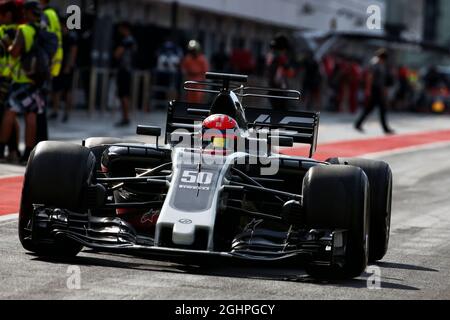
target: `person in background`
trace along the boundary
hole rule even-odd
[[[211,60],[213,69],[216,72],[224,72],[226,73],[230,71],[230,59],[226,51],[226,46],[224,42],[221,42],[218,49],[213,55]]]
[[[379,108],[380,114],[380,119],[383,129],[386,134],[393,134],[394,132],[389,126],[386,119],[387,99],[387,91],[390,84],[390,72],[387,61],[388,59],[388,52],[384,49],[379,49],[370,63],[369,71],[367,74],[365,94],[368,102],[368,104],[362,114],[357,120],[355,124],[355,129],[362,132],[363,131],[362,126],[366,119],[375,108]]]
[[[425,70],[425,74],[422,75],[423,88],[420,92],[419,97],[414,108],[415,111],[429,111],[430,104],[430,98],[437,94],[443,86],[448,86],[445,77],[440,73],[435,65],[431,65]],[[414,79],[413,72],[410,72],[408,79],[408,83],[414,83]],[[431,106],[433,109],[433,104]]]
[[[177,99],[180,83],[180,65],[183,57],[182,50],[171,40],[166,40],[157,55],[156,78],[156,84],[168,90],[166,92],[158,92],[158,100],[162,100],[169,101]]]
[[[436,66],[432,65],[428,70],[423,78],[424,82],[425,89],[429,91],[439,88],[439,87],[444,80],[443,77],[438,71]]]
[[[409,83],[409,69],[405,66],[399,66],[397,71],[398,85],[396,92],[395,91],[394,107],[399,110],[405,110],[408,106],[410,98],[411,91],[411,87]]]
[[[130,107],[131,87],[132,74],[134,66],[134,60],[137,49],[137,44],[131,32],[131,25],[127,22],[123,22],[118,26],[118,31],[120,38],[120,42],[114,52],[114,57],[118,64],[117,84],[118,96],[121,102],[122,114],[122,119],[115,125],[118,127],[128,126],[130,124],[129,111]]]
[[[58,13],[55,9],[50,6],[50,0],[40,0],[43,12],[42,14],[40,23],[46,28],[48,32],[55,34],[58,40],[58,47],[56,52],[52,59],[52,64],[50,72],[52,78],[58,77],[61,71],[63,56],[62,35],[62,31],[59,17]],[[37,119],[37,142],[45,141],[48,140],[48,134],[47,111],[45,108],[43,114],[38,114]],[[49,96],[48,87],[51,83],[47,83],[43,88],[44,92],[44,96],[47,103]]]
[[[200,81],[204,80],[205,73],[209,71],[209,64],[205,56],[201,51],[201,47],[198,41],[194,40],[190,40],[187,49],[187,53],[184,58],[181,64],[181,68],[186,80],[195,81]],[[204,93],[200,92],[195,92],[189,91],[187,94],[187,101],[193,103],[202,103],[204,99]]]
[[[64,97],[65,103],[65,108],[62,122],[67,122],[73,106],[72,92],[73,78],[73,74],[77,59],[78,50],[77,39],[77,35],[74,31],[70,31],[67,27],[65,19],[62,19],[63,49],[64,54],[62,64],[62,70],[58,77],[53,78],[52,85],[52,107],[53,111],[49,119],[57,119],[62,96]]]
[[[40,0],[41,5],[43,9],[43,14],[41,19],[43,24],[47,29],[47,31],[53,33],[57,36],[58,40],[58,47],[57,51],[52,60],[51,73],[52,77],[58,77],[62,69],[63,55],[64,55],[63,46],[63,40],[62,29],[58,12],[50,6],[50,0]]]
[[[303,86],[304,104],[308,110],[319,110],[321,101],[321,91],[320,93],[322,78],[319,64],[316,60],[312,51],[309,51],[302,62],[301,67],[304,74],[303,81]]]
[[[251,51],[245,47],[245,43],[244,39],[239,39],[237,48],[232,51],[230,59],[230,64],[232,72],[235,73],[249,75],[253,73],[255,69],[256,64],[253,56]]]
[[[337,55],[336,59],[335,66],[332,77],[332,84],[334,92],[334,100],[333,111],[339,112],[343,112],[343,105],[346,95],[347,90],[348,92],[348,85],[350,81],[350,63],[347,57],[343,55]]]
[[[0,125],[2,122],[3,116],[6,110],[6,103],[10,91],[12,78],[11,65],[10,67],[11,59],[8,49],[14,38],[17,30],[17,25],[22,18],[22,14],[21,9],[23,4],[13,0],[7,0],[0,3]],[[16,120],[12,129],[11,135],[7,143],[8,149],[8,154],[6,161],[10,163],[18,163],[20,159],[19,146],[18,148],[20,132],[18,122]],[[5,155],[4,152],[4,147],[2,147],[0,158],[3,161]]]
[[[18,24],[22,18],[22,14],[21,10],[24,3],[12,0],[7,0],[0,3],[0,124],[2,123],[3,115],[6,109],[6,103],[10,90],[12,78],[12,73],[10,64],[11,60],[8,50],[8,46],[12,43],[16,33]],[[20,131],[18,122],[16,120],[13,127],[10,138],[7,143],[8,149],[8,154],[6,161],[10,163],[18,163],[20,159],[19,144]],[[4,159],[4,149],[0,155],[0,159]]]
[[[350,112],[354,114],[358,109],[358,102],[359,98],[358,95],[360,91],[360,86],[362,75],[362,70],[358,61],[356,58],[352,58],[349,63],[349,73],[348,86],[349,102]]]
[[[278,89],[288,89],[288,79],[294,77],[295,73],[290,63],[290,44],[288,39],[285,35],[279,34],[270,43],[271,50],[267,56],[266,60],[267,74],[269,85],[271,88]],[[269,99],[271,103],[272,108],[276,109],[285,110],[289,107],[286,100],[278,99]],[[269,92],[269,94],[277,95],[277,92]]]
[[[332,109],[335,104],[336,94],[335,85],[333,81],[333,77],[335,69],[335,66],[337,62],[337,56],[335,52],[330,52],[323,57],[321,63],[324,77],[325,75],[323,90],[323,97],[322,97],[324,105],[329,109]]]
[[[17,120],[17,114],[22,112],[25,116],[25,123],[26,127],[25,134],[25,144],[26,148],[20,162],[26,162],[37,142],[36,137],[36,124],[37,114],[41,114],[45,106],[45,101],[42,95],[41,87],[32,80],[28,78],[21,66],[21,57],[31,50],[35,40],[36,30],[39,26],[42,10],[38,1],[29,0],[24,5],[24,16],[26,23],[19,25],[13,42],[9,45],[8,49],[11,59],[12,84],[10,93],[7,103],[7,108],[2,121],[0,137],[0,155],[4,154],[5,145],[11,136],[12,130]]]

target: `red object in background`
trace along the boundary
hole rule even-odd
[[[205,56],[202,54],[197,55],[187,54],[181,63],[181,67],[183,72],[188,80],[193,81],[203,81],[205,73],[209,71],[209,64]],[[204,98],[204,92],[199,92],[191,91],[187,93],[187,101],[193,103],[202,103]],[[191,86],[194,88],[201,89],[203,86]]]
[[[323,66],[325,72],[327,77],[330,78],[332,77],[335,66],[335,60],[333,56],[329,55],[325,57],[324,57],[322,62]]]
[[[339,70],[338,71],[340,75],[338,78],[337,94],[336,101],[336,108],[338,112],[342,112],[342,106],[344,101],[346,90],[349,85],[351,74],[350,69],[351,71],[350,64],[350,63],[342,59],[339,59],[335,64],[335,70]]]
[[[398,71],[398,75],[399,79],[408,79],[409,75],[409,71],[407,67],[401,66]]]
[[[231,55],[230,62],[232,69],[236,72],[245,74],[249,74],[253,73],[255,66],[255,64],[251,51],[246,49],[238,49],[240,48],[233,50],[232,54]]]
[[[441,142],[450,142],[450,130],[436,131],[395,135],[356,140],[339,141],[327,143],[319,145],[313,158],[320,161],[324,161],[329,158],[334,157],[359,157],[369,154],[390,151],[412,147],[416,147]],[[309,146],[297,146],[299,147],[286,148],[281,151],[282,154],[294,156],[307,156],[310,150]]]
[[[448,88],[444,87],[440,87],[442,88],[434,88],[428,91],[429,93],[432,97],[438,97],[447,98],[450,96],[450,92]]]
[[[20,206],[20,193],[22,188],[23,182],[23,176],[18,177],[0,178],[0,215],[10,214],[14,213],[18,213]]]
[[[294,69],[292,68],[288,68],[284,70],[284,72],[283,76],[285,76],[287,78],[291,79],[295,77],[296,73]]]
[[[22,24],[26,22],[24,20],[23,9],[25,1],[23,0],[0,0],[0,6],[7,5],[5,4],[14,5],[13,10],[14,8],[13,17],[13,23],[16,24]]]
[[[351,113],[356,113],[356,112],[358,108],[358,94],[361,78],[362,72],[361,68],[358,63],[354,62],[350,63],[349,72],[350,77],[349,84],[349,105]]]
[[[14,2],[17,7],[17,8],[22,9],[24,5],[25,1],[26,0],[14,0]]]

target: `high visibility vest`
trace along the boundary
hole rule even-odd
[[[24,84],[27,83],[33,83],[33,80],[29,79],[26,75],[22,68],[20,58],[21,57],[15,58],[10,57],[10,65],[12,72],[12,79],[14,83]],[[33,45],[36,32],[34,27],[30,25],[26,24],[18,25],[18,32],[21,32],[24,38],[25,46],[24,51],[22,54],[26,53],[30,51]]]
[[[5,55],[2,57],[0,57],[0,77],[7,77],[8,72],[9,68],[8,61],[8,57],[5,51]],[[5,35],[4,28],[5,30],[6,25],[1,25],[0,28],[0,39],[4,37]]]
[[[2,57],[0,57],[0,77],[7,78],[11,78],[10,57],[7,53]],[[7,31],[11,30],[15,30],[17,29],[17,25],[12,24],[10,25],[0,25],[0,39],[4,37],[5,36]]]
[[[60,74],[62,66],[63,58],[63,49],[62,36],[61,25],[57,14],[55,10],[51,8],[47,8],[44,10],[44,14],[47,20],[47,31],[53,33],[57,36],[58,42],[58,48],[55,54],[52,59],[51,74],[52,77],[56,77]]]

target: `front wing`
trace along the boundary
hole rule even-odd
[[[316,265],[323,265],[342,264],[345,251],[345,240],[346,234],[345,230],[337,230],[321,236],[315,239],[311,239],[311,232],[306,232],[293,243],[282,246],[278,245],[269,246],[265,240],[263,245],[257,242],[254,246],[248,245],[248,239],[243,237],[235,248],[226,252],[204,250],[179,247],[166,247],[154,243],[154,239],[136,234],[131,226],[118,217],[96,217],[89,214],[80,214],[60,209],[53,208],[35,207],[35,214],[32,223],[32,240],[38,238],[40,242],[51,243],[55,241],[66,240],[74,241],[84,246],[99,251],[120,253],[139,256],[148,255],[151,259],[177,262],[207,260],[216,261],[220,259],[249,262],[253,261],[260,263],[265,262],[271,264],[293,262],[297,263],[306,262]]]

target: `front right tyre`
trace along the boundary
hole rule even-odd
[[[393,178],[391,169],[387,163],[382,161],[353,158],[333,158],[326,161],[332,164],[354,166],[362,169],[366,174],[369,180],[370,190],[370,215],[369,248],[369,262],[381,261],[387,252],[389,243],[391,219],[392,193]]]
[[[365,269],[368,262],[369,206],[369,186],[368,179],[364,171],[359,168],[351,166],[322,165],[310,168],[303,181],[303,206],[305,214],[305,222],[308,229],[336,230],[341,229],[346,230],[346,242],[343,263],[338,264],[334,262],[326,266],[309,263],[306,269],[307,273],[316,278],[338,279],[358,277]]]

